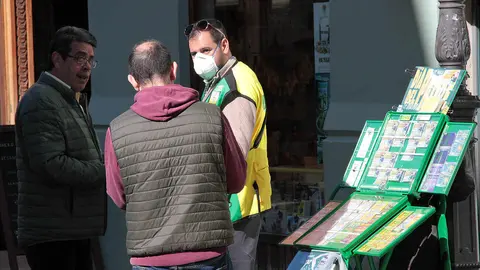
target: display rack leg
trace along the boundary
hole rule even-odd
[[[374,258],[370,256],[369,255],[368,259],[370,270],[376,270],[376,267],[374,262]]]
[[[390,260],[393,253],[393,249],[387,253],[384,257],[380,266],[380,270],[387,270],[388,264]]]
[[[440,203],[438,210],[440,215],[439,216],[437,227],[437,232],[439,240],[440,250],[440,257],[444,265],[444,270],[451,270],[451,265],[449,248],[448,229],[445,213],[446,213],[446,207],[447,203],[446,201],[446,197],[442,197]]]
[[[342,187],[342,186],[340,183],[339,186],[338,184],[332,193],[329,198],[329,201],[334,200],[336,195],[338,192]]]
[[[450,254],[449,250],[448,235],[448,229],[445,215],[441,214],[439,218],[438,227],[437,226],[439,240],[440,242],[440,252],[441,257],[440,257],[443,262],[445,270],[450,270],[451,268]]]
[[[355,270],[362,270],[363,268],[362,266],[363,256],[355,256]]]

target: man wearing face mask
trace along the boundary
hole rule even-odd
[[[234,244],[229,247],[234,269],[255,269],[256,251],[261,224],[260,212],[265,211],[271,208],[271,191],[267,152],[266,119],[266,106],[263,90],[254,72],[246,65],[232,56],[226,32],[221,22],[215,19],[204,19],[186,27],[184,33],[188,37],[190,53],[193,60],[195,72],[205,81],[205,87],[202,98],[203,101],[219,106],[229,121],[237,141],[247,161],[247,176],[244,188],[241,192],[230,196],[230,213],[231,219],[234,223],[235,235]]]

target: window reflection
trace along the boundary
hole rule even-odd
[[[291,1],[285,0],[259,1],[255,0],[243,0],[240,5],[228,6],[224,4],[220,7],[218,0],[215,9],[215,17],[223,22],[227,30],[233,54],[240,60],[244,62],[254,70],[263,86],[267,101],[268,137],[268,146],[270,166],[286,165],[291,166],[303,166],[315,159],[316,153],[316,104],[314,60],[313,19],[313,2],[302,0]]]

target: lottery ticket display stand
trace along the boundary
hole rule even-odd
[[[471,139],[475,127],[474,123],[451,122],[446,114],[465,75],[465,71],[417,67],[416,75],[411,81],[403,102],[396,111],[387,112],[384,121],[366,121],[342,181],[337,190],[345,187],[354,189],[353,193],[343,202],[332,200],[307,222],[279,244],[297,246],[300,250],[288,269],[345,269],[349,268],[362,269],[362,260],[367,257],[370,269],[377,269],[376,258],[381,258],[378,268],[386,269],[394,248],[425,221],[434,215],[438,216],[438,237],[440,241],[441,256],[444,260],[444,269],[450,269],[447,222],[445,217],[446,207],[446,199]],[[430,196],[440,203],[434,205],[418,203],[421,196]],[[316,268],[310,268],[314,263]]]

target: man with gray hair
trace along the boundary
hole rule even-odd
[[[107,192],[118,207],[126,210],[127,234],[127,251],[134,269],[219,269],[231,269],[227,248],[233,241],[233,230],[229,212],[228,193],[237,193],[243,188],[246,171],[246,163],[227,120],[216,105],[199,102],[198,91],[172,83],[176,78],[177,64],[173,62],[167,49],[160,41],[148,40],[135,45],[129,59],[129,71],[128,80],[137,92],[132,107],[111,122],[105,140],[105,161],[107,181]]]

